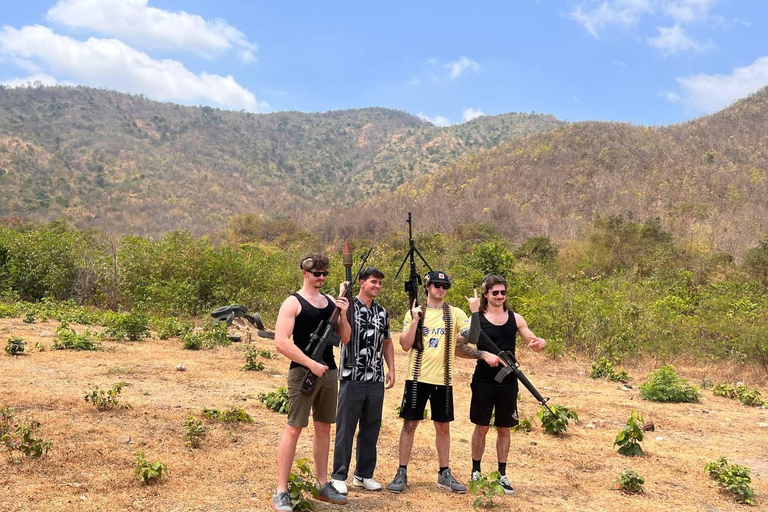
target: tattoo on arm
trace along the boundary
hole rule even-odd
[[[461,357],[472,359],[482,359],[482,351],[478,349],[471,347],[463,336],[459,336],[457,339],[457,347],[456,345],[457,354]]]

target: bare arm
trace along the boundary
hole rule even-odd
[[[418,329],[419,319],[422,313],[421,311],[421,307],[417,305],[416,301],[414,301],[411,311],[411,317],[412,319],[408,329],[403,332],[400,337],[400,344],[402,349],[407,352],[411,349],[415,341],[416,333]]]
[[[523,340],[527,345],[530,348],[535,352],[541,352],[546,345],[546,341],[542,338],[537,338],[528,326],[524,318],[515,312],[515,318],[518,328],[518,332]]]
[[[488,352],[470,346],[464,335],[460,335],[457,337],[456,348],[456,353],[458,357],[469,359],[482,359],[488,364],[493,367],[503,363],[497,356]]]
[[[396,378],[396,374],[394,362],[394,345],[391,338],[387,338],[383,340],[383,356],[388,369],[385,379],[385,389],[393,388]]]
[[[275,328],[275,345],[277,350],[292,361],[309,368],[315,375],[322,376],[328,368],[328,367],[313,360],[294,344],[291,338],[296,319],[301,310],[300,302],[294,296],[290,296],[283,303],[280,308]]]

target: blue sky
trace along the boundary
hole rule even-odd
[[[768,2],[749,0],[519,0],[500,2],[405,2],[292,2],[172,0],[3,0],[0,15],[0,82],[10,87],[37,81],[49,84],[81,84],[143,94],[153,99],[260,112],[286,110],[317,111],[378,106],[404,110],[440,125],[459,123],[480,115],[522,112],[550,113],[563,120],[612,120],[659,126],[680,122],[720,109],[768,84]]]

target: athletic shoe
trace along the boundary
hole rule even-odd
[[[348,489],[345,481],[341,480],[332,479],[330,483],[338,493],[346,496],[348,493]]]
[[[391,493],[395,493],[399,494],[404,490],[407,485],[407,470],[404,468],[398,468],[396,475],[391,483],[389,484],[388,489]]]
[[[454,493],[466,493],[467,489],[464,485],[460,483],[452,476],[450,468],[447,468],[438,475],[437,488],[446,489]]]
[[[352,482],[353,486],[358,487],[362,487],[370,491],[378,491],[382,489],[381,484],[377,482],[372,478],[361,478],[355,475]]]
[[[337,492],[333,485],[329,482],[328,482],[319,489],[316,498],[319,500],[334,504],[341,505],[346,504],[348,500],[345,496]]]
[[[275,511],[280,512],[292,512],[293,508],[291,505],[290,497],[288,492],[280,492],[282,493],[275,492],[273,496],[273,507]]]
[[[474,471],[471,473],[470,482],[475,481],[480,481],[482,478],[481,472],[479,471]]]
[[[506,495],[510,495],[515,493],[515,489],[512,487],[508,478],[506,475],[503,475],[500,480],[500,484],[504,489],[504,494]]]

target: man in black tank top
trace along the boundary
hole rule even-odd
[[[340,292],[338,300],[320,291],[328,274],[329,262],[327,256],[312,253],[303,257],[300,262],[304,285],[299,291],[289,296],[280,307],[275,329],[276,349],[291,360],[288,377],[289,407],[288,421],[278,448],[278,480],[277,489],[273,496],[273,508],[277,511],[292,511],[290,497],[287,491],[288,479],[295,455],[296,445],[303,428],[307,426],[311,409],[314,427],[313,450],[315,457],[315,474],[321,486],[318,490],[317,499],[336,504],[346,504],[347,498],[336,491],[328,481],[327,472],[331,424],[336,422],[337,380],[336,366],[331,345],[324,351],[322,363],[314,361],[305,353],[312,334],[321,322],[329,320],[335,308],[340,308],[339,321],[335,328],[343,343],[348,343],[351,330],[347,318],[348,301]],[[307,369],[319,378],[312,394],[304,395],[299,388]]]
[[[506,474],[506,467],[510,444],[510,428],[518,424],[517,406],[518,384],[514,375],[509,375],[499,384],[495,380],[501,361],[496,355],[469,346],[464,337],[459,337],[457,347],[457,356],[478,359],[471,386],[472,396],[470,408],[470,420],[476,426],[472,436],[472,459],[473,467],[471,480],[480,480],[482,476],[481,469],[481,460],[484,452],[486,437],[494,410],[497,435],[498,470],[502,477],[501,484],[506,494],[515,493]],[[537,337],[531,332],[522,316],[509,310],[506,302],[507,282],[501,275],[489,274],[484,279],[482,285],[482,296],[478,299],[476,291],[473,298],[467,297],[472,314],[479,311],[481,328],[502,351],[509,350],[514,354],[517,332],[532,350],[539,352],[546,346],[545,340]]]

